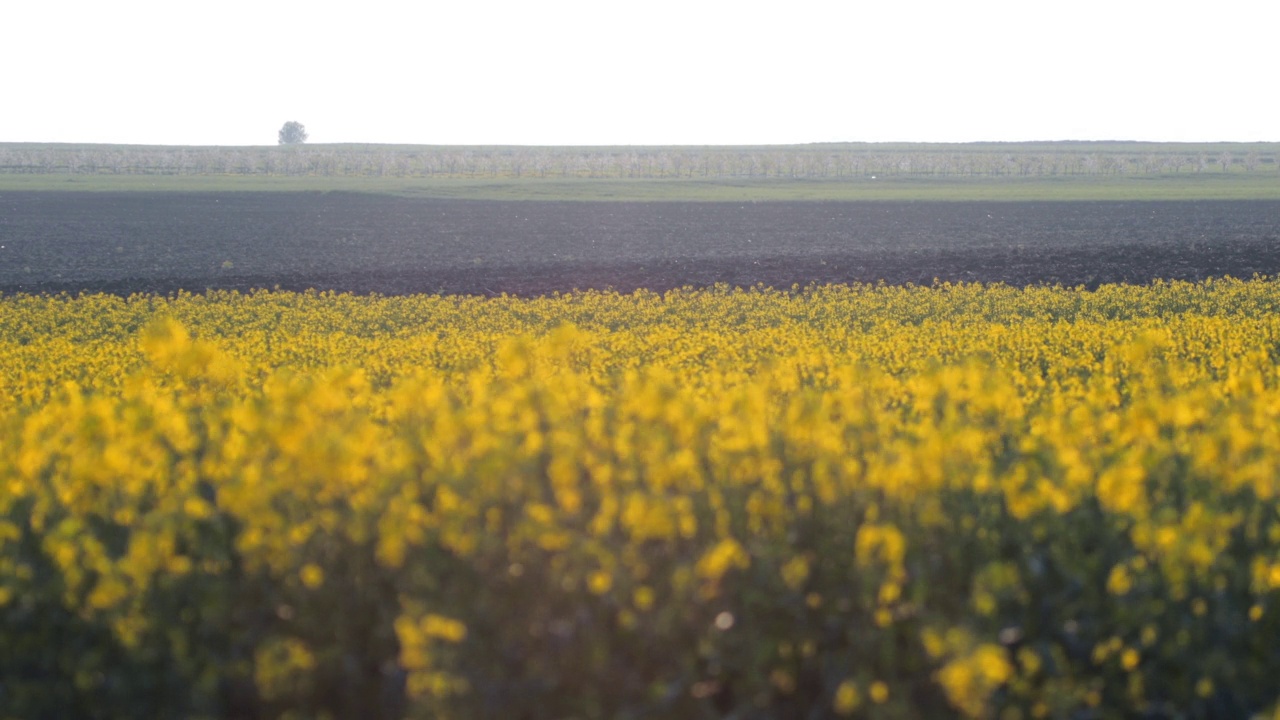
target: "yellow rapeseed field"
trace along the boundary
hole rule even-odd
[[[0,717],[716,718],[901,718],[1270,717],[1280,687],[1280,281],[1258,278],[1079,289],[963,285],[587,292],[531,299],[436,296],[378,297],[280,292],[0,298]]]

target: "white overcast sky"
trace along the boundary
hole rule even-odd
[[[125,0],[6,0],[0,17],[0,142],[34,141],[220,145],[271,145],[285,120],[304,122],[314,143],[347,142],[451,144],[761,144],[843,141],[936,141],[1102,139],[1169,141],[1280,141],[1280,1],[1276,0],[885,0],[840,2],[717,0],[477,0],[335,3],[256,0],[207,3]]]

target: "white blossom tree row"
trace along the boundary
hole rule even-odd
[[[396,177],[539,178],[788,178],[833,179],[873,176],[1071,176],[1280,171],[1280,144],[1256,144],[1240,148],[1205,146],[1181,151],[1164,145],[1146,149],[1123,143],[1065,143],[1025,145],[865,145],[750,147],[630,147],[616,148],[291,145],[276,147],[169,147],[0,144],[0,173],[172,175],[242,175],[348,177],[371,176]]]

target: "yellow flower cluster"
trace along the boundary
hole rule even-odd
[[[283,292],[0,298],[0,645],[25,649],[0,662],[5,677],[45,678],[15,692],[13,716],[75,715],[116,702],[122,715],[285,715],[607,717],[647,713],[676,718],[737,711],[751,716],[1056,717],[1087,712],[1217,715],[1271,710],[1280,663],[1270,646],[1280,617],[1280,282],[1262,278],[1100,289],[876,286],[573,293],[533,299],[437,296],[377,297]]]

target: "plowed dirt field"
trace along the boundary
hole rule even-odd
[[[144,193],[0,192],[0,292],[172,292],[178,290],[281,288],[401,294],[419,292],[528,295],[587,288],[654,289],[715,284],[788,286],[816,282],[875,282],[928,284],[938,280],[1077,285],[1280,273],[1280,201],[1102,202],[871,202],[651,203],[430,200],[341,193]]]

